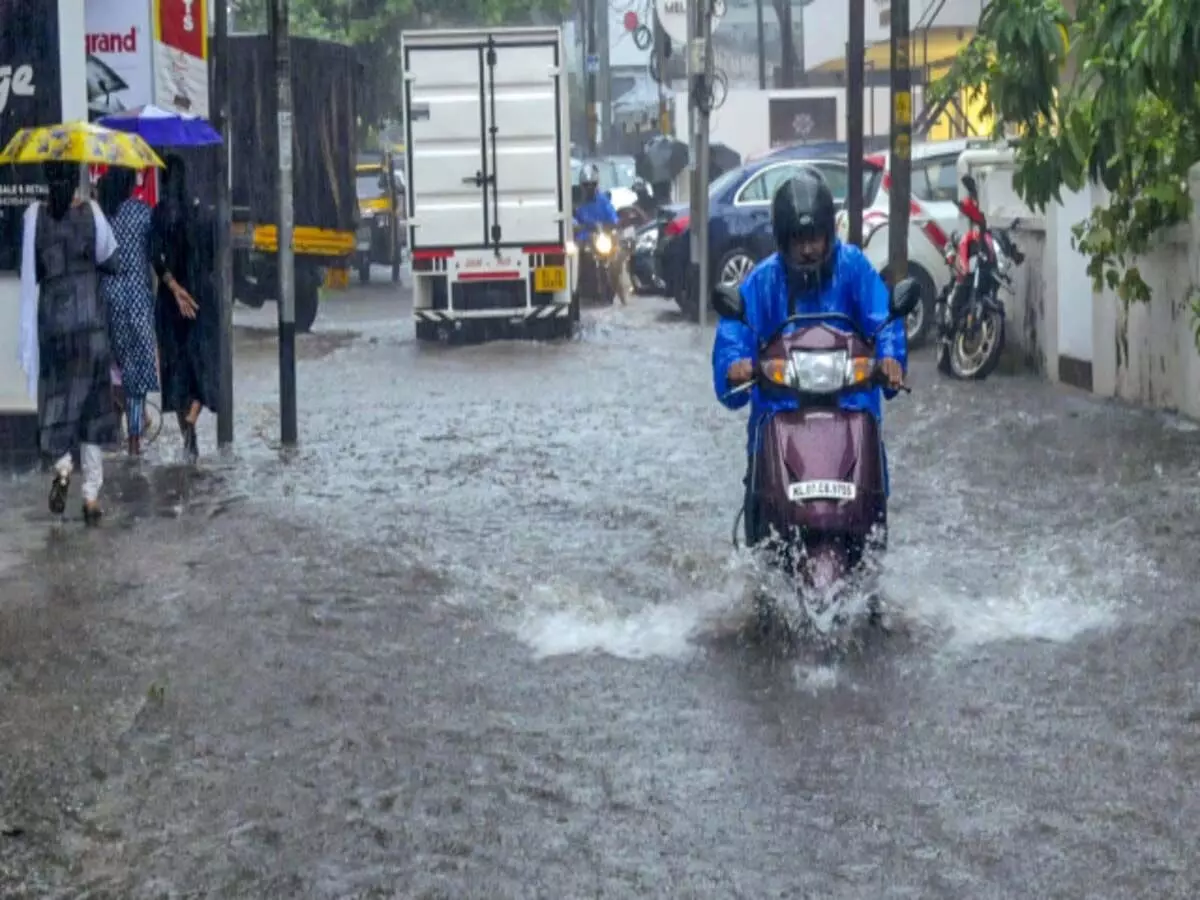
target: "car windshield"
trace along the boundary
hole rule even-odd
[[[369,171],[365,172],[360,170],[357,174],[356,183],[357,195],[358,199],[368,199],[376,197],[380,195],[381,191],[379,184],[380,174],[380,170]]]
[[[599,174],[599,190],[604,191],[611,190],[616,187],[629,186],[620,181],[617,167],[611,160],[600,159],[588,161],[595,166]],[[572,183],[577,186],[580,182],[580,176],[585,163],[572,159]],[[632,177],[628,184],[632,184]]]
[[[882,178],[883,168],[869,163],[864,163],[862,184],[863,188],[863,205],[865,209],[874,203]]]
[[[710,182],[709,189],[709,195],[710,203],[718,198],[733,185],[743,177],[744,169],[740,167],[729,170],[723,173],[714,180]]]

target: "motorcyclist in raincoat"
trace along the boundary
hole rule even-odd
[[[723,318],[717,327],[712,356],[714,389],[722,404],[736,410],[751,402],[748,449],[751,461],[756,451],[761,424],[776,411],[798,407],[795,398],[780,395],[768,397],[757,387],[732,395],[730,390],[752,379],[760,338],[770,334],[790,315],[822,312],[839,313],[851,317],[865,334],[873,334],[889,317],[889,290],[858,247],[843,244],[836,238],[835,205],[827,185],[817,171],[806,168],[780,186],[773,199],[772,222],[777,252],[760,262],[739,286],[747,323]],[[882,396],[893,397],[902,385],[907,363],[907,345],[904,321],[895,321],[881,331],[876,346],[880,369],[889,387],[874,387],[841,397],[843,409],[869,411],[882,422]],[[765,537],[751,490],[748,464],[744,513],[747,544],[754,545]],[[887,462],[884,454],[884,472],[887,485]]]
[[[576,234],[576,241],[581,244],[589,238],[593,227],[600,225],[616,226],[618,222],[618,215],[608,195],[599,190],[599,168],[593,163],[585,163],[582,168],[580,174],[581,203],[574,211],[574,220],[577,227]]]
[[[599,190],[599,168],[593,163],[585,163],[580,172],[581,202],[574,212],[576,228],[576,241],[583,259],[590,259],[592,253],[590,241],[597,226],[606,226],[615,229],[619,222],[619,217],[607,193]],[[597,260],[607,271],[608,287],[614,288],[622,304],[627,303],[622,276],[624,257],[620,242],[614,233],[612,250],[606,259]],[[589,277],[581,277],[580,285],[590,285],[593,280]],[[612,300],[612,293],[598,298],[607,303]],[[588,294],[593,291],[581,287],[581,293]]]

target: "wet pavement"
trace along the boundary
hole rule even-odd
[[[654,299],[591,315],[577,343],[446,348],[415,345],[403,298],[382,286],[332,300],[300,347],[301,448],[279,454],[274,308],[238,313],[236,454],[218,458],[208,419],[198,468],[181,466],[170,425],[142,466],[110,465],[107,519],[98,531],[49,519],[41,476],[4,482],[0,528],[0,896],[96,898],[832,898],[1195,897],[1200,751],[1197,572],[1200,431],[1188,422],[1113,405],[1017,376],[966,385],[940,380],[925,354],[913,361],[914,393],[889,405],[887,426],[894,492],[886,593],[900,631],[835,660],[814,652],[783,659],[740,637],[756,572],[728,546],[743,465],[744,417],[719,408],[708,384],[709,337]]]

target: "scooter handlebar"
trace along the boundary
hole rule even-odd
[[[722,399],[729,399],[752,389],[762,378],[760,371],[755,371],[750,379],[722,394]],[[886,380],[883,376],[881,370],[877,367],[871,381],[872,386],[888,388]],[[906,394],[912,394],[912,388],[904,382],[894,389]]]

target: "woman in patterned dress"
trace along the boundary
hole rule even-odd
[[[145,396],[158,389],[154,316],[155,298],[152,287],[150,254],[151,210],[146,204],[133,196],[137,174],[131,169],[111,168],[101,179],[99,185],[99,202],[112,227],[118,244],[117,255],[120,274],[102,276],[100,284],[101,297],[107,306],[112,353],[121,374],[128,430],[128,451],[131,456],[140,455]]]

